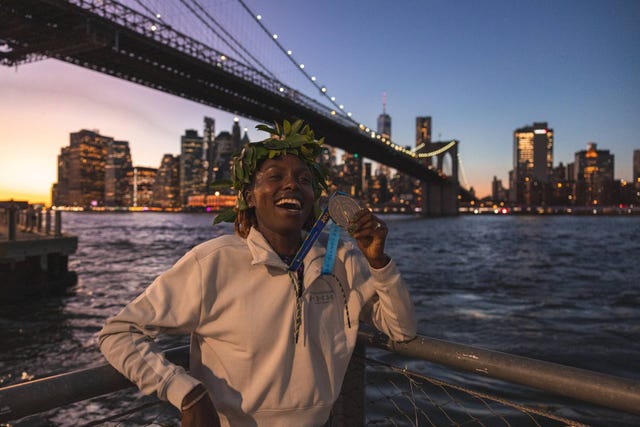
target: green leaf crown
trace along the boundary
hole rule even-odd
[[[316,140],[313,131],[308,125],[303,125],[303,120],[298,120],[292,123],[284,119],[282,126],[275,122],[274,128],[264,125],[257,125],[256,129],[270,133],[270,137],[258,142],[245,144],[241,152],[232,158],[231,187],[238,191],[235,208],[221,213],[214,219],[214,224],[221,222],[234,222],[238,211],[247,210],[248,206],[244,198],[244,190],[251,185],[253,176],[262,161],[290,154],[298,157],[306,163],[312,173],[312,184],[316,201],[327,187],[326,181],[328,173],[326,169],[317,162],[324,139]]]

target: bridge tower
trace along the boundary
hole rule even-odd
[[[459,167],[458,158],[458,140],[452,140],[443,142],[429,142],[421,144],[417,147],[416,152],[425,168],[436,170],[438,174],[449,179],[443,182],[422,181],[422,214],[426,216],[446,216],[457,215],[459,205],[458,196],[460,189],[458,174]]]

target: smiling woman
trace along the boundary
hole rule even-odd
[[[99,337],[101,349],[110,363],[147,393],[155,392],[181,410],[183,426],[238,425],[283,425],[322,426],[329,418],[333,404],[339,395],[346,369],[355,346],[359,323],[355,319],[367,320],[396,341],[412,340],[416,332],[414,309],[408,291],[394,263],[383,251],[388,229],[371,211],[362,209],[350,218],[348,230],[358,245],[339,241],[329,270],[325,271],[326,246],[316,239],[300,264],[290,261],[312,234],[305,231],[315,220],[316,204],[325,185],[325,174],[315,161],[321,145],[309,127],[285,121],[282,126],[259,128],[270,133],[265,141],[247,144],[233,163],[233,188],[238,191],[236,207],[222,218],[235,223],[235,234],[218,237],[193,248],[169,270],[156,279],[142,294],[106,323]],[[169,363],[151,341],[160,333],[191,334],[190,373]]]

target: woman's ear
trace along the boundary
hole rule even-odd
[[[255,201],[254,197],[253,192],[251,189],[247,189],[244,193],[244,198],[249,208],[254,208],[255,206]]]

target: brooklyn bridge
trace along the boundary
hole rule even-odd
[[[472,198],[471,194],[460,185],[458,141],[431,142],[409,150],[409,144],[399,144],[354,119],[300,64],[292,64],[318,90],[315,98],[283,82],[244,45],[251,45],[250,41],[240,41],[228,31],[215,16],[195,0],[153,2],[154,11],[142,1],[84,0],[0,0],[0,63],[6,66],[20,65],[46,58],[53,58],[152,88],[260,122],[303,119],[332,146],[388,166],[421,181],[422,213],[428,216],[457,215],[460,200]],[[253,13],[242,0],[238,0],[241,9],[254,17],[265,38],[273,39],[285,58],[290,55],[260,22],[260,16]],[[172,7],[182,6],[182,30],[170,20]],[[225,49],[206,42],[212,33],[224,42]],[[201,34],[190,31],[197,23],[203,28]],[[445,173],[443,166],[445,160],[451,164]],[[156,11],[168,9],[163,15]]]

